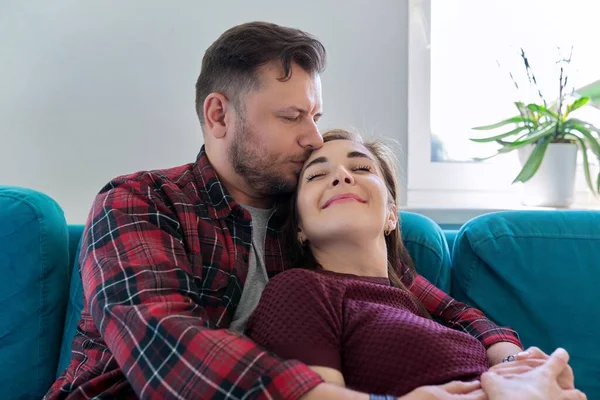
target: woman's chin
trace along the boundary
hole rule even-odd
[[[360,218],[355,215],[351,215],[344,218],[340,218],[328,221],[326,224],[318,224],[321,226],[315,228],[314,232],[318,232],[311,241],[315,243],[327,243],[336,242],[341,243],[346,242],[351,243],[366,242],[379,236],[383,236],[381,229],[381,224],[376,226],[365,218]]]

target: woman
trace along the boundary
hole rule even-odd
[[[419,301],[406,287],[417,275],[401,240],[396,203],[398,194],[393,164],[385,147],[378,143],[363,144],[359,136],[343,131],[332,131],[324,135],[324,146],[312,154],[302,170],[287,230],[290,241],[288,249],[293,267],[299,267],[278,275],[269,282],[258,306],[248,322],[246,334],[258,343],[284,358],[297,359],[309,365],[326,380],[364,392],[389,394],[397,396],[418,392],[422,386],[439,385],[456,380],[468,381],[477,379],[489,368],[486,350],[479,341],[469,334],[443,326],[432,319]],[[398,264],[402,266],[400,277],[396,272]],[[543,360],[533,360],[532,365],[539,365]]]

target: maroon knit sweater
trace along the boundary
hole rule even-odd
[[[454,380],[472,380],[488,369],[486,350],[480,342],[469,334],[448,328],[432,320],[422,317],[416,304],[405,291],[391,286],[388,278],[369,278],[331,272],[294,269],[282,273],[271,279],[264,291],[258,306],[248,321],[246,334],[264,348],[286,359],[296,359],[308,365],[331,367],[342,372],[347,387],[364,392],[401,396],[420,386],[445,383]]]

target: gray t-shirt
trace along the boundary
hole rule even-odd
[[[268,277],[264,259],[264,246],[268,221],[274,209],[260,209],[244,205],[242,206],[250,212],[252,219],[252,243],[249,256],[249,264],[247,276],[240,300],[229,329],[241,333],[245,330],[246,324],[248,319],[258,304],[263,291],[268,281]]]

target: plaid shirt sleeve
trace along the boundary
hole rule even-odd
[[[409,290],[417,297],[432,316],[448,327],[468,333],[482,342],[486,349],[494,344],[502,342],[509,342],[523,348],[517,332],[507,327],[500,327],[491,321],[479,310],[457,301],[442,291],[432,284],[426,279],[420,275],[416,274],[413,282]]]
[[[264,351],[247,338],[224,329],[213,329],[205,311],[201,306],[198,277],[193,274],[186,250],[183,231],[198,224],[193,213],[185,214],[165,201],[157,188],[141,181],[126,181],[117,185],[113,182],[96,198],[82,247],[82,275],[85,296],[91,315],[105,342],[137,395],[142,399],[173,398],[216,398],[239,399],[243,398],[296,399],[322,382],[321,378],[306,366],[296,361],[283,361]]]

